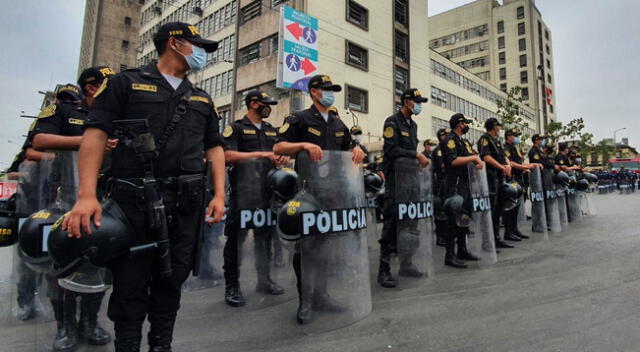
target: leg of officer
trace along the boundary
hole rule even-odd
[[[386,174],[384,199],[383,206],[383,225],[381,237],[379,241],[380,245],[380,257],[378,277],[378,282],[381,286],[389,288],[396,286],[396,282],[390,272],[390,265],[391,255],[397,252],[397,218],[395,202],[395,177],[391,174]]]
[[[241,258],[239,258],[239,251],[248,231],[239,229],[239,222],[237,217],[237,213],[232,209],[237,209],[235,202],[231,196],[230,210],[227,217],[224,231],[227,238],[223,253],[224,259],[224,263],[223,267],[225,280],[225,300],[228,305],[235,307],[244,306],[245,300],[239,286],[239,268],[241,264]]]
[[[284,293],[284,289],[272,280],[270,273],[271,262],[270,258],[272,233],[274,232],[274,228],[269,227],[264,229],[253,229],[254,239],[254,246],[255,268],[258,275],[258,281],[256,287],[256,291],[274,295],[279,295]]]
[[[35,312],[35,307],[34,302],[36,286],[36,280],[37,274],[26,266],[21,258],[17,258],[15,262],[17,266],[17,272],[19,276],[19,280],[17,286],[17,295],[18,311],[16,314],[16,318],[22,321],[27,320],[33,317]]]

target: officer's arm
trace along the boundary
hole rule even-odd
[[[33,145],[35,149],[42,150],[52,149],[59,150],[73,150],[78,149],[80,145],[82,140],[82,136],[64,136],[53,134],[43,133],[39,133],[33,136]]]
[[[419,151],[407,149],[400,147],[399,142],[399,131],[396,124],[393,122],[387,122],[384,127],[383,136],[384,137],[383,152],[386,158],[394,159],[400,157],[414,158],[418,158]]]
[[[253,158],[267,158],[274,153],[271,152],[265,152],[261,151],[251,152],[239,152],[238,150],[239,138],[240,134],[236,130],[233,125],[228,125],[225,129],[223,133],[225,140],[224,155],[226,164],[234,164],[242,160]]]
[[[104,154],[104,150],[107,139],[107,133],[101,129],[95,128],[87,128],[84,132],[82,140],[78,154],[78,169],[80,185],[79,187],[78,198],[96,198],[96,191],[97,181]]]
[[[214,217],[214,222],[220,221],[224,212],[225,182],[226,173],[225,170],[225,159],[224,151],[222,146],[218,146],[207,149],[205,153],[207,160],[211,161],[211,172],[212,182],[214,189],[214,199],[210,202],[219,204],[220,209],[207,209],[208,215]],[[216,214],[210,214],[214,212]]]
[[[492,167],[497,170],[503,170],[505,167],[498,162],[491,156],[490,143],[485,137],[481,137],[478,143],[478,148],[480,155],[481,159]]]
[[[46,160],[50,160],[54,158],[56,154],[39,151],[33,148],[27,148],[25,152],[25,156],[27,160],[35,161]]]
[[[36,122],[33,128],[33,140],[32,138],[33,147],[39,150],[54,149],[62,150],[75,149],[79,148],[82,136],[61,136],[62,128],[64,123],[65,115],[69,108],[67,104],[58,104],[48,106],[40,113]]]
[[[297,116],[293,115],[286,118],[284,123],[279,131],[278,142],[273,147],[273,151],[275,154],[293,156],[306,149],[311,154],[316,154],[315,160],[321,159],[322,152],[319,146],[312,143],[302,142],[302,130],[300,122]]]
[[[450,138],[443,142],[443,158],[444,164],[449,166],[456,167],[466,166],[468,164],[473,162],[480,161],[477,155],[465,156],[458,156],[457,149],[454,140]]]

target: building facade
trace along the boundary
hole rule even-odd
[[[83,70],[89,67],[101,65],[109,66],[117,72],[136,66],[138,35],[140,28],[140,18],[141,0],[87,0],[86,3],[78,69],[78,75]]]
[[[430,35],[429,47],[443,56],[474,74],[498,87],[504,92],[516,86],[522,87],[521,95],[525,104],[533,108],[537,116],[535,129],[543,131],[548,123],[556,120],[556,104],[554,90],[554,64],[551,31],[544,22],[534,0],[504,0],[502,5],[494,0],[479,0],[434,16],[429,17]]]

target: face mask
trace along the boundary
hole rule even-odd
[[[577,163],[581,163],[582,159],[580,158],[576,158],[575,161]]]
[[[421,113],[422,109],[422,104],[420,103],[415,103],[413,108],[412,109],[412,113],[415,115],[417,115]]]
[[[514,144],[520,144],[520,137],[515,137],[514,140]]]
[[[334,95],[332,91],[323,91],[323,94],[321,99],[320,100],[321,105],[322,105],[327,108],[328,108],[334,105],[335,99]]]
[[[257,110],[261,117],[263,118],[267,118],[269,117],[272,110],[270,106],[266,105],[260,105],[260,106]]]
[[[469,133],[468,132],[470,128],[469,126],[465,126],[462,131],[463,134]]]
[[[546,147],[547,141],[545,140],[544,139],[541,143],[541,147],[544,147],[542,148]]]
[[[182,54],[185,58],[189,67],[193,71],[197,71],[202,69],[205,67],[207,59],[207,54],[205,49],[198,47],[194,45],[191,45],[192,50],[192,54],[186,55]]]
[[[360,134],[358,135],[354,135],[354,139],[359,142],[361,142],[363,137],[364,136]]]

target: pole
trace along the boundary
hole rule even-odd
[[[616,158],[618,157],[617,150],[617,141],[616,136],[617,132],[624,130],[626,130],[626,127],[624,127],[619,129],[618,129],[614,131],[613,135],[614,149],[614,154]]]

